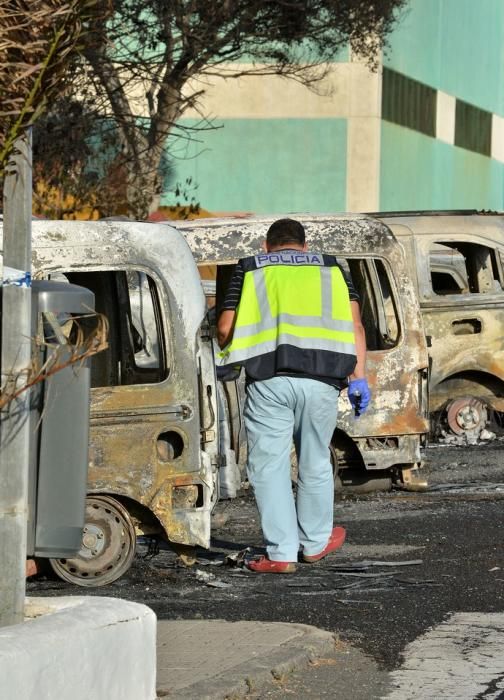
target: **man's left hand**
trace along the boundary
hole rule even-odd
[[[350,380],[348,390],[348,396],[356,416],[358,416],[365,412],[369,404],[371,397],[371,393],[366,379],[364,378]]]

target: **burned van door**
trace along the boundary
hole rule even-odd
[[[224,499],[235,498],[245,478],[246,440],[243,419],[243,407],[245,392],[243,373],[230,370],[223,371],[216,367],[219,434],[219,498]],[[208,308],[205,324],[212,339],[214,358],[218,350],[216,339],[216,324],[234,265],[203,265],[199,267]]]
[[[468,235],[458,238],[433,234],[428,236],[417,237],[415,243],[425,267],[418,269],[423,278],[421,304],[426,334],[433,338],[430,353],[432,360],[430,403],[434,432],[453,436],[452,440],[475,442],[484,434],[491,411],[502,413],[504,409],[504,349],[502,343],[504,324],[504,299],[503,250],[489,241]]]
[[[243,412],[245,392],[245,373],[242,371],[235,376],[224,381],[223,384],[228,410],[230,425],[231,446],[234,451],[236,462],[240,467],[242,474],[245,479],[246,446],[246,437],[244,425]],[[216,303],[217,317],[220,312],[235,266],[223,264],[225,265],[218,265],[216,271]]]
[[[345,470],[367,470],[376,472],[377,477],[382,478],[386,470],[393,468],[400,472],[402,468],[411,469],[414,465],[411,461],[412,446],[415,439],[412,435],[425,433],[427,426],[427,408],[425,401],[427,386],[427,364],[416,334],[411,331],[418,326],[414,300],[409,305],[407,296],[400,298],[397,284],[389,262],[381,258],[357,258],[349,257],[345,260],[360,298],[361,316],[366,333],[367,349],[367,374],[372,393],[372,402],[368,411],[357,420],[353,414],[345,392],[340,399],[338,425],[334,440],[341,477],[345,483]],[[420,455],[417,449],[416,463],[420,464]],[[410,295],[411,291],[404,288],[404,295]]]
[[[80,585],[103,585],[123,574],[125,557],[131,564],[130,549],[136,545],[131,535],[132,523],[140,531],[166,533],[170,541],[208,546],[209,522],[205,525],[200,515],[196,528],[185,514],[203,507],[203,488],[200,484],[200,434],[196,366],[189,375],[188,361],[183,360],[183,343],[177,343],[177,331],[167,307],[162,307],[160,289],[163,284],[144,272],[129,269],[64,273],[70,282],[84,284],[95,293],[97,310],[106,315],[110,328],[108,349],[93,358],[91,377],[89,497],[89,528],[97,537],[101,534],[100,547],[95,547],[95,537],[84,537],[81,554],[66,567],[66,578]],[[126,530],[128,534],[128,552],[121,551],[115,557],[115,548]],[[175,369],[174,354],[181,368],[178,377]]]

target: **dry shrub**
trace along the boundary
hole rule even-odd
[[[4,169],[16,139],[32,124],[48,105],[62,90],[67,72],[82,47],[82,43],[93,20],[109,11],[109,0],[0,0],[0,175]]]
[[[60,339],[62,344],[48,343],[41,337],[33,338],[33,359],[30,367],[23,377],[23,381],[19,383],[20,375],[14,375],[8,378],[0,394],[0,410],[17,398],[24,392],[41,383],[66,367],[77,366],[108,347],[108,319],[102,314],[93,312],[79,316],[72,315],[66,325],[60,332],[66,337]],[[40,352],[45,348],[45,353]],[[42,362],[41,357],[46,357]]]

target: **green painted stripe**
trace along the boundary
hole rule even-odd
[[[344,211],[346,207],[347,120],[343,118],[315,119],[216,119],[215,125],[223,128],[197,132],[197,138],[178,141],[168,140],[167,153],[174,170],[167,177],[161,203],[171,205],[175,200],[173,183],[179,183],[206,209],[213,212],[245,211],[260,214],[301,211],[308,212],[325,212]],[[201,126],[201,121],[194,119],[182,119],[179,125],[197,129]],[[188,178],[197,186],[196,190],[183,186]]]
[[[409,3],[408,8],[389,37],[390,47],[384,57],[384,65],[490,112],[504,115],[504,3],[500,0],[485,0],[481,3],[474,0],[415,0]]]
[[[488,157],[446,144],[405,128],[383,122],[381,133],[381,162],[380,207],[383,211],[399,209],[487,209],[501,211],[504,207],[504,165]]]

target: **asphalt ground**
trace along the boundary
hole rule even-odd
[[[340,496],[335,505],[335,522],[347,526],[347,542],[341,551],[316,564],[299,564],[297,574],[281,576],[252,574],[240,565],[241,553],[248,547],[261,552],[261,536],[253,497],[246,491],[241,498],[218,504],[211,551],[199,550],[196,565],[187,569],[170,549],[149,547],[149,541],[141,541],[133,567],[122,579],[104,588],[81,589],[44,574],[27,582],[28,595],[94,594],[121,597],[150,605],[160,619],[212,619],[292,622],[312,625],[332,632],[384,672],[399,668],[404,646],[457,611],[502,612],[504,608],[504,442],[500,440],[488,445],[428,448],[424,456],[431,489],[424,493],[389,492],[364,496]],[[309,687],[313,687],[318,672],[323,686],[326,682],[324,672],[335,661],[328,658],[327,663],[311,669]],[[303,697],[306,674],[289,679],[298,686],[289,690],[289,697]],[[260,697],[283,697],[275,694]]]

